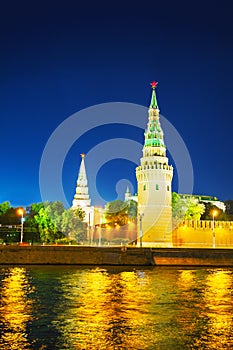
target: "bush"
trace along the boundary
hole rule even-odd
[[[72,241],[67,237],[63,237],[65,238],[60,238],[55,240],[55,243],[58,244],[71,244]]]

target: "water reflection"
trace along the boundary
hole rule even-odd
[[[153,268],[108,268],[59,266],[55,267],[40,266],[23,268],[15,267],[2,268],[0,275],[0,286],[1,292],[0,309],[1,313],[0,320],[0,349],[34,350],[77,349],[150,349],[182,350],[189,349],[233,349],[233,322],[232,318],[233,310],[233,269],[207,269]]]
[[[4,277],[1,282],[1,298],[0,302],[1,324],[0,333],[1,337],[0,341],[1,349],[16,349],[16,350],[29,348],[29,345],[27,337],[27,323],[31,320],[32,308],[32,301],[30,297],[32,290],[27,277],[25,268],[14,267],[6,271]]]
[[[191,347],[193,349],[214,349],[218,350],[223,349],[233,349],[233,337],[232,333],[233,329],[233,321],[232,317],[233,307],[232,291],[233,285],[233,278],[232,271],[213,269],[205,270],[199,269],[201,270],[187,271],[182,271],[178,281],[179,291],[183,293],[184,299],[182,310],[186,310],[186,331],[192,335],[193,340]]]
[[[206,287],[203,293],[203,297],[205,301],[205,310],[203,313],[203,315],[207,320],[206,326],[207,330],[205,338],[202,344],[212,344],[212,349],[225,349],[229,346],[233,347],[233,337],[232,333],[233,329],[232,311],[233,311],[232,289],[233,283],[232,274],[227,271],[221,270],[213,270],[208,275],[206,279]]]
[[[146,280],[145,275],[143,285],[140,281],[142,277],[134,271],[125,271],[115,274],[111,274],[104,270],[96,269],[86,272],[82,277],[82,288],[80,288],[80,274],[71,276],[68,283],[63,284],[64,293],[69,296],[73,304],[76,299],[76,308],[71,304],[67,309],[65,315],[60,316],[59,323],[63,321],[63,332],[67,341],[78,349],[82,347],[86,349],[130,349],[143,348],[145,344],[143,337],[138,330],[147,323],[147,313],[145,312],[144,303],[141,303],[141,298],[147,296],[150,301],[149,292],[144,291]],[[139,292],[143,290],[142,296]]]

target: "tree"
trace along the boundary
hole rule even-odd
[[[127,202],[124,202],[120,200],[116,200],[106,204],[104,214],[107,221],[111,224],[115,224],[115,223],[122,226],[128,223],[128,206]]]
[[[1,224],[6,225],[19,225],[21,222],[21,217],[18,213],[18,209],[20,208],[14,208],[10,207],[9,209],[2,214],[0,220]]]
[[[62,221],[62,215],[65,210],[64,206],[61,202],[57,201],[55,202],[46,202],[43,204],[45,205],[40,208],[38,212],[34,217],[39,229],[41,241],[44,242],[55,242],[55,240],[60,238],[64,236],[63,235],[61,231]]]
[[[215,220],[220,221],[224,221],[228,220],[228,217],[226,213],[221,209],[216,206],[211,204],[212,203],[205,203],[205,210],[201,217],[201,220],[212,220],[213,218],[213,211],[216,211],[217,213],[216,217],[215,215]]]
[[[87,227],[86,223],[85,223],[81,220],[83,220],[85,216],[85,212],[80,208],[75,209],[71,208],[72,209],[65,210],[62,214],[62,232],[67,235],[69,239],[77,241],[82,241],[86,239]]]
[[[175,224],[178,224],[178,222],[184,219],[185,212],[186,210],[186,206],[184,200],[175,192],[173,192],[172,195],[172,217]]]
[[[133,200],[129,200],[131,201],[127,202],[127,206],[128,210],[127,212],[128,216],[128,219],[136,219],[137,217],[137,202]]]
[[[35,221],[35,216],[38,215],[40,209],[43,208],[44,208],[45,204],[41,202],[39,203],[34,203],[30,205],[30,206],[26,208],[26,213],[25,218],[26,216],[25,226],[28,227],[35,229],[38,229],[38,224],[36,220]]]
[[[178,194],[174,192],[172,194],[172,213],[174,224],[176,225],[182,220],[200,220],[201,216],[204,212],[205,210],[205,206],[201,203],[194,197],[181,198],[179,194]]]
[[[226,207],[226,213],[228,217],[228,220],[233,220],[233,200],[226,200],[224,203]]]
[[[0,204],[0,216],[7,212],[11,207],[10,202],[8,201],[6,201]]]

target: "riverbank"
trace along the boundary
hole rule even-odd
[[[233,266],[233,249],[180,248],[150,248],[128,247],[102,247],[80,246],[26,246],[0,245],[0,265],[98,265],[141,266],[151,266],[155,265],[160,266]]]

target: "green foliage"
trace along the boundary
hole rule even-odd
[[[111,223],[116,223],[121,226],[127,224],[128,222],[128,209],[129,211],[128,205],[127,203],[120,200],[116,200],[106,204],[104,214],[107,221]]]
[[[75,209],[71,208],[63,212],[62,217],[62,222],[61,226],[62,228],[62,232],[66,234],[69,238],[78,242],[78,241],[82,241],[86,239],[87,228],[86,224],[81,220],[83,220],[85,216],[85,212],[80,208]]]
[[[42,203],[35,203],[30,205],[32,206],[28,207],[27,207],[26,220],[25,225],[26,227],[37,228],[38,226],[38,225],[35,219],[35,216],[38,215],[40,209],[43,208],[44,208],[45,204],[41,202]]]
[[[62,237],[63,235],[61,231],[62,221],[62,215],[65,210],[64,206],[61,202],[57,201],[55,202],[46,202],[43,207],[42,205],[38,212],[34,217],[35,220],[40,234],[41,241],[46,243],[51,242],[55,242],[55,240]]]
[[[175,192],[173,192],[172,195],[172,215],[173,219],[175,222],[176,223],[184,219],[185,212],[186,210],[186,206],[184,200]]]
[[[8,201],[4,201],[6,202],[0,203],[0,216],[7,212],[11,207],[10,202]]]
[[[188,220],[200,220],[201,216],[204,212],[205,210],[205,206],[201,203],[194,197],[181,198],[179,194],[178,194],[174,192],[172,194],[172,214],[174,223],[176,224],[180,221],[185,219]]]
[[[128,213],[128,219],[136,219],[137,217],[137,202],[133,200],[129,200],[131,201],[127,202],[127,206],[128,210],[127,215]]]
[[[70,244],[71,242],[71,241],[68,237],[65,237],[57,239],[55,241],[56,244]]]
[[[201,217],[201,220],[212,220],[213,218],[213,211],[216,211],[217,213],[216,217],[215,215],[215,220],[218,221],[227,221],[229,219],[227,213],[220,209],[216,206],[211,204],[212,203],[205,203],[205,211]]]
[[[226,200],[224,203],[226,207],[226,213],[228,217],[228,220],[233,220],[233,200]]]
[[[188,197],[186,200],[186,209],[184,217],[184,219],[189,220],[200,220],[201,216],[204,212],[205,210],[205,206],[204,204],[199,202],[198,199],[197,199],[193,197]]]
[[[21,217],[17,212],[19,208],[13,208],[11,207],[5,211],[1,216],[0,219],[0,223],[3,225],[19,225],[21,222]]]

